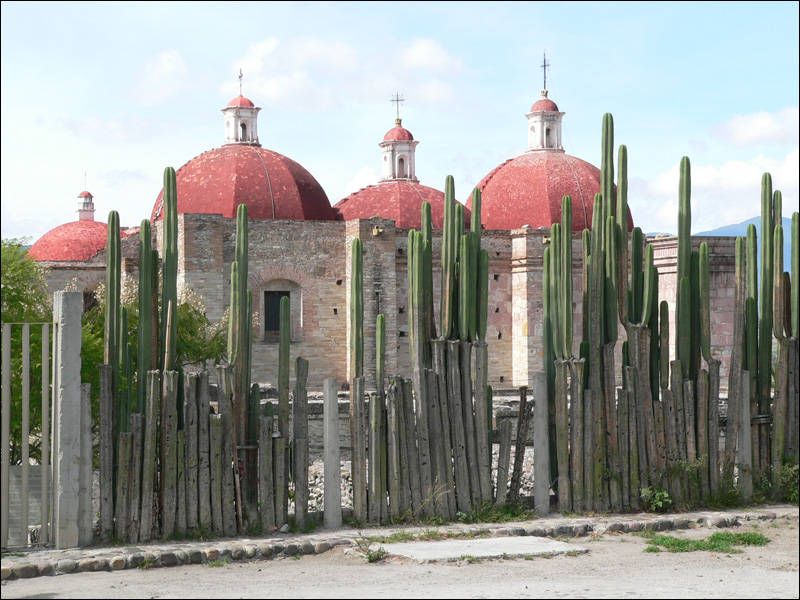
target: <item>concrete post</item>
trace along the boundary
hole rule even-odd
[[[54,295],[54,321],[58,333],[54,351],[54,388],[53,427],[56,440],[53,459],[53,486],[54,494],[53,517],[53,540],[56,548],[76,547],[79,542],[79,505],[81,450],[81,395],[80,382],[81,318],[83,299],[81,292],[58,291]]]
[[[543,516],[549,513],[550,495],[550,468],[547,393],[547,384],[545,375],[542,371],[533,374],[534,390],[534,433],[533,437],[534,443],[534,506],[538,515]]]
[[[338,400],[335,379],[327,378],[324,382],[324,396],[323,415],[324,423],[323,436],[324,458],[324,526],[328,528],[339,528],[342,524],[340,452]]]

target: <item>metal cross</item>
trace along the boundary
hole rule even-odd
[[[238,77],[239,81],[239,94],[241,97],[242,93],[242,85],[243,73],[241,67],[240,68]]]
[[[398,91],[395,95],[395,96],[390,99],[390,102],[392,102],[396,104],[396,118],[399,119],[399,107],[400,103],[405,101],[405,99],[400,96]]]
[[[541,65],[540,66],[543,70],[544,84],[543,89],[546,90],[547,88],[547,68],[550,67],[550,63],[547,62],[546,57],[546,53],[543,53],[543,61]]]

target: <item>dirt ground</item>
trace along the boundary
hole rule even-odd
[[[338,548],[325,554],[245,563],[233,563],[218,567],[203,565],[69,575],[3,582],[2,598],[176,598],[199,597],[232,598],[287,597],[365,598],[378,596],[447,598],[533,597],[638,598],[797,598],[800,594],[798,574],[798,518],[746,525],[731,531],[758,531],[772,540],[765,547],[744,547],[741,553],[726,554],[705,552],[680,553],[646,553],[646,539],[632,534],[585,537],[567,541],[590,549],[588,554],[547,558],[419,564],[396,558],[370,564],[357,552]],[[668,533],[680,537],[695,538],[708,536],[714,531],[704,528]]]

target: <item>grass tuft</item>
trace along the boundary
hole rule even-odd
[[[658,552],[662,549],[671,552],[686,552],[703,551],[727,553],[735,553],[742,552],[734,546],[765,546],[770,540],[761,534],[754,532],[717,532],[705,539],[689,539],[666,535],[645,536],[648,540],[648,545],[645,549],[646,552]]]

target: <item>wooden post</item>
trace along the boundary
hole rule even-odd
[[[712,496],[718,494],[720,477],[719,468],[719,413],[720,361],[716,359],[712,359],[708,364],[709,380],[709,401],[708,420],[709,424],[708,428],[709,444],[709,478],[710,492]],[[752,395],[754,390],[750,390]]]
[[[308,457],[309,453],[308,436],[308,400],[306,390],[308,371],[308,360],[298,356],[296,360],[296,381],[292,406],[293,416],[292,426],[293,430],[293,473],[295,488],[295,525],[302,530],[306,524],[309,492],[308,485]]]
[[[227,367],[222,367],[220,371],[220,387],[218,391],[218,402],[222,427],[221,447],[222,467],[221,479],[222,491],[222,522],[224,535],[230,537],[235,536],[237,532],[237,516],[240,512],[235,491],[234,468],[238,473],[238,461],[234,449],[235,437],[231,395],[230,373]],[[276,512],[278,510],[276,493]],[[284,519],[281,523],[285,523],[285,514]],[[284,457],[282,451],[280,457]]]
[[[211,504],[209,445],[209,419],[210,413],[209,394],[208,371],[202,371],[197,382],[197,439],[198,473],[197,477],[198,503],[198,525],[204,531],[210,531],[212,527]]]
[[[606,459],[608,472],[608,485],[609,493],[606,504],[613,511],[618,512],[622,510],[621,493],[621,483],[619,449],[617,435],[616,388],[614,351],[616,344],[616,340],[603,346],[603,374],[605,426],[606,445],[607,451]],[[652,407],[648,415],[652,421]],[[649,379],[645,386],[649,388]],[[650,361],[648,356],[645,362]],[[648,343],[649,347],[649,336],[647,336]]]
[[[92,436],[91,385],[85,382],[81,387],[80,453],[79,488],[79,526],[78,545],[87,547],[93,543],[94,533],[93,534],[94,513],[92,506],[93,470],[92,465]],[[138,449],[138,453],[134,452],[132,471],[132,486],[134,482],[138,485],[131,495],[131,519],[136,519],[138,526],[138,508],[139,494],[138,481],[133,473],[140,474],[141,433],[141,417],[139,417],[138,447],[137,444],[136,432],[134,432],[134,449]]]
[[[683,391],[685,418],[686,452],[687,467],[691,467],[696,464],[697,456],[696,423],[695,410],[696,406],[694,388],[694,381],[686,379],[683,383]],[[699,481],[695,479],[695,471],[687,471],[687,476],[689,484],[689,499],[693,501],[697,500],[699,489]]]
[[[617,431],[618,435],[620,464],[621,484],[621,501],[623,511],[630,510],[631,500],[630,471],[630,455],[629,446],[630,442],[629,433],[629,410],[627,389],[624,387],[617,390]],[[573,493],[573,502],[576,512],[580,510],[577,497],[577,493]]]
[[[789,345],[786,337],[777,339],[778,351],[778,357],[775,370],[775,390],[772,405],[771,460],[773,479],[773,489],[777,489],[776,485],[784,460],[786,441],[785,437],[788,403],[787,395],[788,389],[787,383],[789,354]]]
[[[394,381],[395,390],[394,395],[396,418],[397,437],[399,445],[400,464],[398,474],[400,485],[400,495],[398,504],[401,516],[413,512],[413,503],[411,489],[410,464],[409,449],[407,439],[409,434],[406,430],[407,421],[406,416],[405,391],[405,380],[401,377],[396,377]]]
[[[527,387],[522,385],[519,389],[520,397],[515,455],[510,487],[508,494],[508,499],[510,503],[514,504],[518,503],[524,459],[529,422],[533,407],[533,403],[527,402]],[[539,389],[537,385],[537,391],[545,390],[544,398],[546,399],[546,384]]]
[[[128,512],[129,496],[128,492],[130,464],[131,460],[132,434],[130,432],[124,432],[119,434],[119,458],[116,495],[115,508],[115,535],[118,540],[122,541],[126,539],[128,528]]]
[[[549,413],[546,375],[542,372],[537,372],[533,374],[534,380],[534,499],[535,510],[540,517],[549,513],[550,507],[550,468]],[[522,387],[520,391],[520,416],[527,407],[523,405],[526,388]],[[516,453],[520,452],[519,440],[520,432],[518,427]],[[515,455],[515,474],[516,476],[517,459]]]
[[[709,394],[708,396],[708,373],[706,369],[701,369],[698,374],[697,385],[697,413],[696,417],[697,427],[697,458],[700,462],[700,478],[701,498],[706,501],[709,497],[710,492],[709,477],[709,463],[708,459],[709,453],[708,424]]]
[[[577,512],[584,511],[584,497],[583,428],[584,417],[583,413],[584,403],[583,395],[584,387],[584,359],[574,359],[569,362],[571,372],[570,377],[570,404],[569,408],[570,432],[570,467],[573,509]]]
[[[367,499],[368,513],[368,522],[373,523],[380,523],[381,509],[381,460],[380,456],[381,446],[381,425],[382,421],[381,404],[377,393],[370,396],[368,411],[368,420],[369,424],[368,437],[368,495]]]
[[[639,458],[642,452],[640,447],[639,436],[640,428],[638,423],[639,413],[635,404],[635,386],[636,370],[630,366],[625,366],[625,377],[627,386],[625,390],[628,419],[628,436],[629,482],[630,490],[629,495],[630,509],[636,511],[640,506],[640,494],[641,484]]]
[[[397,380],[390,382],[387,395],[387,441],[388,463],[389,515],[394,520],[398,520],[405,509],[402,478],[401,474],[402,470],[401,464],[402,460],[401,450],[403,442],[400,435],[402,417],[400,413],[399,402],[402,397],[402,389],[398,389]]]
[[[419,453],[416,443],[417,439],[417,431],[414,411],[413,394],[413,384],[411,379],[404,379],[403,384],[403,412],[405,423],[404,435],[405,433],[406,452],[408,467],[408,478],[411,495],[411,508],[414,514],[418,516],[428,512],[424,503],[426,499],[422,494]]]
[[[738,471],[738,488],[743,504],[749,504],[752,500],[753,491],[752,470],[752,456],[750,424],[750,372],[743,369],[741,373],[740,402],[740,409],[737,413],[739,422],[737,427],[738,437],[737,467]]]
[[[323,435],[324,457],[324,524],[326,528],[339,528],[342,522],[341,497],[341,471],[338,400],[335,379],[327,378],[324,382],[324,395],[323,416],[324,426]]]
[[[353,489],[353,518],[362,524],[367,521],[367,505],[366,456],[366,447],[365,432],[363,427],[364,415],[364,377],[357,377],[352,379],[350,399],[351,457],[351,477]]]
[[[185,463],[184,470],[186,499],[185,508],[187,529],[196,530],[199,521],[198,516],[199,504],[198,493],[199,461],[198,454],[199,450],[198,437],[198,393],[199,375],[195,373],[185,373],[184,378],[184,402],[183,406],[184,418]]]
[[[461,341],[461,378],[462,416],[465,428],[466,451],[470,485],[470,496],[473,507],[478,507],[482,504],[478,470],[478,455],[476,441],[475,414],[473,408],[473,402],[471,368],[471,356],[472,344],[466,341]]]
[[[161,483],[160,488],[161,498],[162,536],[169,539],[175,531],[175,523],[177,504],[177,422],[176,405],[178,378],[178,371],[165,371],[163,375],[163,389],[161,407],[161,454],[160,467]]]
[[[2,323],[2,410],[1,414],[2,422],[2,431],[0,445],[0,469],[2,480],[2,498],[0,502],[0,511],[2,515],[2,532],[0,542],[2,548],[6,548],[8,544],[9,528],[9,492],[10,484],[9,480],[10,458],[9,454],[10,442],[10,415],[11,405],[10,386],[11,360],[10,356],[11,338],[11,325],[7,323]]]
[[[50,540],[50,489],[49,485],[51,460],[50,455],[50,386],[49,377],[50,373],[49,366],[49,324],[45,322],[42,326],[41,359],[41,408],[42,420],[40,445],[41,457],[41,528],[40,541],[42,545],[47,546]]]
[[[210,472],[209,477],[210,487],[212,527],[215,534],[224,536],[223,509],[223,496],[222,492],[223,482],[223,449],[222,416],[218,414],[209,415]]]
[[[130,543],[138,543],[140,530],[140,514],[143,438],[143,415],[134,412],[130,417],[130,430],[132,437],[131,464],[129,476],[130,480],[128,485],[129,491],[129,503],[128,528],[127,538]],[[91,491],[89,491],[89,511],[91,514]],[[91,450],[88,456],[91,465]],[[89,523],[91,529],[91,516]],[[87,403],[89,398],[87,393]]]
[[[508,491],[511,443],[511,421],[507,419],[501,422],[498,426],[499,446],[499,451],[496,482],[496,487],[495,504],[499,506],[505,505]],[[536,443],[536,433],[534,434],[534,440]],[[534,421],[535,432],[536,430],[536,421]],[[536,461],[536,454],[534,454],[535,459]]]
[[[147,374],[147,389],[145,413],[144,445],[143,456],[139,539],[142,542],[147,542],[152,538],[153,524],[153,492],[156,470],[156,455],[158,412],[160,403],[160,374],[158,370],[149,370]]]
[[[261,414],[259,418],[258,472],[259,478],[259,507],[262,533],[267,534],[275,529],[275,514],[273,468],[273,419],[272,415]]]
[[[453,453],[457,509],[462,512],[467,513],[472,510],[472,503],[470,491],[469,469],[467,463],[466,436],[463,419],[460,365],[460,349],[458,340],[448,340],[447,345],[447,391]]]
[[[595,414],[592,390],[584,387],[583,394],[583,475],[584,479],[583,490],[584,494],[583,507],[584,510],[592,510],[594,506],[594,484],[592,454],[594,442],[594,414]]]
[[[424,380],[427,390],[429,422],[429,442],[431,451],[432,467],[432,489],[434,509],[435,514],[445,519],[449,518],[449,511],[447,497],[447,479],[446,474],[447,468],[442,437],[441,411],[439,405],[439,387],[438,376],[433,370],[424,369]]]
[[[478,478],[480,486],[481,500],[484,503],[492,501],[491,471],[491,447],[489,437],[489,426],[490,416],[488,412],[487,397],[488,375],[488,345],[484,342],[477,342],[473,344],[475,351],[475,416],[476,446],[478,457]]]
[[[113,485],[114,454],[112,434],[113,424],[112,366],[104,364],[99,367],[100,394],[99,401],[100,423],[100,467],[99,471],[100,487],[100,536],[103,541],[110,541],[113,533],[114,506]]]
[[[445,473],[446,498],[449,518],[454,519],[457,511],[453,461],[453,445],[451,437],[451,420],[448,400],[446,354],[446,342],[442,339],[432,340],[433,367],[437,375],[438,393],[438,403],[440,411],[441,435],[442,449],[446,468]]]
[[[22,323],[22,354],[21,393],[20,453],[21,459],[20,466],[21,526],[26,542],[29,523],[29,468],[30,464],[29,455],[30,427],[30,323]],[[81,394],[81,409],[83,400],[83,394]]]
[[[567,379],[568,363],[563,360],[555,360],[555,400],[556,442],[558,477],[558,493],[559,509],[562,513],[572,511],[572,502],[569,477],[569,451],[568,447],[569,435],[569,422],[567,388]]]

